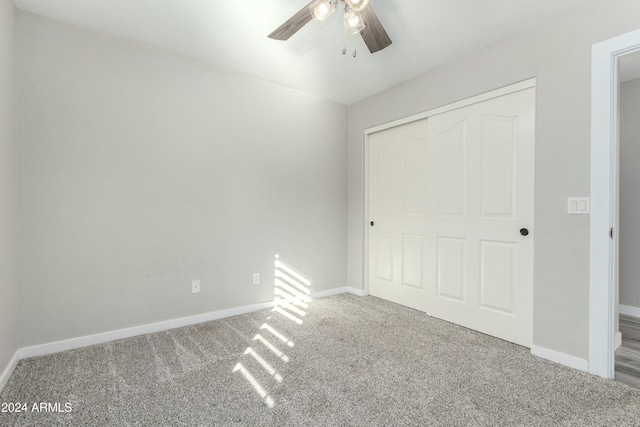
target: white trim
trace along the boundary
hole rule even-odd
[[[14,354],[12,358],[0,376],[0,393],[1,393],[9,380],[21,358],[21,351],[17,350]]]
[[[362,256],[363,254],[362,265],[362,286],[367,295],[369,294],[369,244],[370,220],[369,205],[370,201],[369,192],[370,185],[369,180],[370,169],[369,160],[370,153],[369,146],[369,135],[365,131],[363,134],[363,138],[362,142],[363,146],[363,189],[363,213],[364,219],[363,223]]]
[[[343,287],[339,288],[336,288],[324,291],[317,292],[309,296],[313,299],[323,298],[346,293],[352,294],[358,296],[366,296],[369,294],[365,290],[352,287]]]
[[[596,44],[592,48],[592,76],[591,97],[592,101],[591,130],[591,195],[590,240],[589,364],[589,372],[610,379],[615,376],[614,341],[616,275],[616,250],[617,240],[612,240],[609,235],[610,228],[614,228],[614,238],[618,231],[617,217],[618,203],[615,190],[618,177],[617,161],[618,129],[617,106],[618,86],[618,59],[623,56],[640,50],[640,29]]]
[[[352,287],[347,287],[347,292],[354,295],[362,297],[367,296],[369,295],[368,291],[363,289],[360,289]]]
[[[363,213],[364,219],[363,224],[362,255],[363,253],[362,266],[362,275],[363,281],[362,286],[365,292],[369,293],[369,245],[370,239],[369,235],[370,231],[370,214],[369,210],[370,198],[370,184],[369,180],[370,170],[370,152],[369,148],[370,144],[370,133],[369,135],[366,129],[363,133],[363,138],[362,142],[363,146],[363,185],[362,189],[363,193]]]
[[[319,299],[337,295],[347,293],[349,293],[349,288],[347,287],[342,287],[338,288],[335,288],[323,291],[316,292],[309,295],[310,299]]]
[[[384,130],[424,119],[432,116],[450,111],[503,96],[523,90],[536,87],[536,78],[532,78],[524,81],[507,86],[488,92],[468,98],[413,115],[386,123],[365,129],[364,133],[367,135]]]
[[[531,353],[534,355],[551,361],[557,363],[582,371],[588,371],[589,365],[588,361],[580,358],[556,351],[548,349],[533,345],[531,348]]]
[[[624,315],[636,317],[640,318],[640,308],[636,307],[623,305],[619,305],[619,313]]]
[[[173,329],[219,319],[253,312],[268,309],[274,307],[274,301],[250,305],[185,317],[138,326],[59,341],[33,346],[22,348],[21,353],[22,358],[36,357],[103,343],[131,337]]]
[[[622,334],[621,332],[617,332],[615,336],[615,349],[617,350],[622,344]]]
[[[20,349],[20,358],[25,358],[41,356],[112,341],[152,333],[159,332],[239,315],[269,309],[275,306],[274,301],[261,303],[244,306],[164,321],[128,328],[58,341],[24,348]],[[345,293],[355,293],[362,292],[354,288],[342,287],[309,294],[310,299],[317,299]]]

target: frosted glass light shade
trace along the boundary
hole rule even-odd
[[[369,4],[369,0],[346,0],[347,5],[353,10],[357,12],[364,10],[368,5]]]
[[[320,22],[324,22],[328,17],[332,15],[335,11],[337,7],[337,0],[317,0],[309,6],[311,14],[316,21]]]
[[[345,11],[344,19],[345,27],[345,31],[347,35],[354,35],[359,33],[366,27],[359,13],[349,9]]]

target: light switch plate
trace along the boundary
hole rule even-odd
[[[571,215],[590,215],[590,197],[569,197],[568,202],[567,213]]]

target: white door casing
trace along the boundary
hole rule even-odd
[[[636,30],[593,45],[592,50],[592,76],[591,147],[591,180],[590,193],[591,203],[590,226],[590,286],[589,317],[589,372],[612,380],[615,375],[615,332],[617,257],[618,239],[612,239],[609,234],[612,228],[616,238],[618,231],[618,200],[616,193],[619,175],[618,164],[618,60],[625,55],[640,52],[640,30]]]

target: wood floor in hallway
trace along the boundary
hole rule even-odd
[[[620,331],[622,334],[622,344],[616,352],[615,380],[640,389],[640,318],[624,315],[620,315]]]

